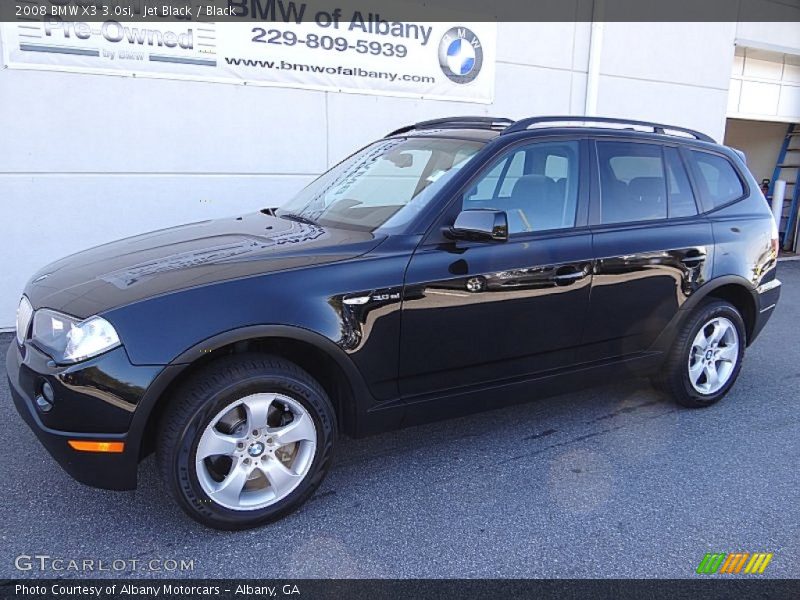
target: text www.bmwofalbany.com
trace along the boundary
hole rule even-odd
[[[331,66],[323,66],[292,62],[282,60],[278,61],[249,59],[226,57],[225,59],[228,64],[234,66],[243,66],[256,68],[280,70],[355,77],[360,78],[385,80],[393,82],[398,81],[421,83],[435,83],[435,77],[429,76],[394,73],[396,72],[370,70],[359,67]]]

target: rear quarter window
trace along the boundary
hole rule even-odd
[[[728,159],[718,155],[690,149],[691,164],[706,209],[711,210],[740,198],[744,195],[745,188],[736,170]]]

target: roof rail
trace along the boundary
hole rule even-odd
[[[515,123],[513,119],[482,116],[460,116],[434,119],[420,122],[396,129],[385,136],[389,137],[415,130],[441,128],[449,128],[447,129],[462,128],[503,129]]]
[[[643,121],[630,120],[622,118],[594,117],[573,115],[571,116],[558,116],[532,117],[518,120],[502,131],[501,135],[527,130],[532,125],[543,123],[568,122],[601,123],[610,123],[645,127],[652,128],[654,133],[664,135],[670,135],[666,132],[671,131],[684,133],[693,137],[697,140],[714,143],[714,141],[710,136],[694,130],[686,128]]]

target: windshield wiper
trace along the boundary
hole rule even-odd
[[[278,217],[298,222],[311,225],[320,226],[315,220],[305,216],[292,213],[282,213]]]

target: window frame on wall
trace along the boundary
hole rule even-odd
[[[751,41],[736,39],[735,42],[726,111],[726,118],[785,123],[795,121],[799,115],[785,110],[783,99],[791,96],[793,91],[800,87],[800,82],[793,80],[787,75],[790,71],[786,66],[795,66],[791,62],[796,55],[789,49],[769,49],[765,47],[760,48]],[[770,103],[764,105],[764,110],[758,108],[754,111],[743,110],[743,104],[755,96],[765,94],[765,87],[774,94],[774,104]],[[772,66],[773,73],[756,73],[748,72],[752,61]]]

